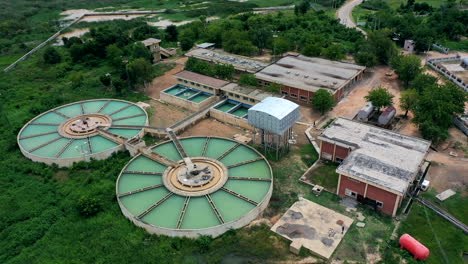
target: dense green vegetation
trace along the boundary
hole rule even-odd
[[[335,101],[332,94],[327,90],[323,89],[319,89],[314,95],[315,96],[311,99],[312,105],[314,108],[322,113],[322,115],[327,111],[331,109],[335,104]]]
[[[356,48],[355,44],[364,41],[362,34],[355,30],[344,27],[335,19],[328,16],[322,11],[310,11],[300,15],[293,15],[280,12],[276,14],[261,15],[250,13],[241,14],[230,18],[213,21],[207,24],[202,21],[198,21],[180,27],[180,39],[183,50],[191,48],[194,42],[212,42],[218,47],[230,52],[243,55],[261,54],[266,49],[272,50],[274,54],[288,51],[298,51],[303,52],[307,55],[318,56],[322,55],[332,59],[342,59],[346,53],[353,53]]]
[[[457,41],[468,32],[468,11],[460,9],[460,6],[453,1],[437,1],[440,7],[434,3],[427,3],[423,1],[406,1],[397,8],[392,8],[386,1],[378,0],[365,1],[360,7],[360,20],[364,19],[368,30],[375,29],[373,30],[389,29],[392,33],[391,37],[396,39],[398,44],[402,46],[405,40],[410,39],[416,41],[416,51],[425,51],[430,48],[430,44],[435,42],[442,43],[449,41]],[[362,14],[362,9],[372,10]]]
[[[232,80],[235,69],[232,65],[217,64],[213,64],[191,57],[187,61],[185,65],[185,69],[191,71],[210,76],[217,78],[228,80]]]

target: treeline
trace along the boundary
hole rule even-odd
[[[405,40],[410,39],[416,42],[416,50],[421,52],[429,49],[431,44],[435,42],[443,42],[446,40],[452,40],[457,41],[463,36],[468,35],[468,10],[460,10],[457,5],[446,5],[436,9],[426,3],[414,3],[414,1],[409,1],[396,10],[391,9],[385,2],[378,0],[373,0],[364,3],[361,7],[377,10],[378,11],[365,17],[367,21],[366,26],[367,28],[380,30],[387,29],[392,32],[391,38],[395,39],[398,44],[402,46]]]
[[[413,122],[417,125],[423,138],[430,140],[436,145],[442,142],[448,138],[448,129],[453,126],[453,118],[454,114],[462,114],[464,111],[465,103],[468,99],[467,94],[459,87],[448,81],[443,84],[439,84],[437,78],[428,74],[423,73],[423,69],[421,65],[420,57],[413,55],[407,56],[397,56],[392,59],[391,63],[396,72],[404,82],[407,89],[401,93],[400,106],[403,110],[406,110],[406,115],[410,110],[414,115]]]
[[[324,56],[331,59],[343,59],[346,53],[353,53],[356,47],[353,43],[364,39],[361,33],[353,29],[346,28],[335,19],[328,16],[322,11],[310,11],[296,15],[286,15],[280,11],[276,14],[262,15],[247,13],[220,20],[208,22],[204,19],[179,27],[179,40],[183,51],[192,48],[195,42],[214,42],[217,48],[222,48],[228,52],[249,56],[257,54],[262,54],[265,49],[270,49],[275,55],[294,50],[309,56]]]
[[[191,71],[205,75],[221,79],[232,80],[235,70],[233,65],[218,64],[213,64],[191,57],[187,61],[185,65],[185,69]]]
[[[177,32],[174,26],[170,26],[163,31],[139,21],[125,22],[122,21],[91,29],[89,33],[82,38],[73,37],[69,39],[63,38],[65,51],[69,54],[70,63],[79,64],[88,67],[94,67],[101,64],[106,64],[111,66],[111,70],[100,78],[101,83],[105,86],[119,94],[129,89],[134,89],[139,86],[149,82],[154,78],[156,73],[154,67],[152,66],[153,56],[150,50],[140,41],[149,38],[159,38],[169,43],[176,38]],[[44,62],[49,64],[58,63],[62,61],[58,52],[54,48],[50,47],[45,50],[43,57]],[[80,73],[76,73],[72,79],[73,85],[80,86],[84,77]],[[66,62],[63,68],[67,69]]]

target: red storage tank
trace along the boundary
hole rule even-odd
[[[425,247],[425,246],[408,234],[404,234],[400,237],[399,242],[402,248],[403,248],[409,251],[409,252],[413,254],[414,258],[418,260],[424,260],[428,258],[430,253],[429,249]]]

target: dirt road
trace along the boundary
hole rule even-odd
[[[340,23],[350,28],[355,28],[360,31],[365,35],[368,35],[365,31],[358,27],[356,25],[353,21],[352,16],[352,10],[357,6],[362,3],[363,0],[351,0],[342,5],[337,11],[335,15],[340,21]]]
[[[186,57],[182,57],[184,58],[180,58],[173,60],[168,60],[165,62],[175,62],[176,66],[172,69],[171,70],[166,72],[165,74],[154,79],[151,83],[147,88],[145,93],[152,98],[159,99],[161,95],[159,95],[161,91],[174,85],[177,84],[176,78],[172,75],[180,71],[184,68],[185,63],[187,59]]]

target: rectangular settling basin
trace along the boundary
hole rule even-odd
[[[240,107],[235,110],[229,113],[231,114],[239,117],[243,117],[243,116],[247,115],[248,111],[249,108],[245,107],[246,106],[242,106]]]
[[[164,90],[164,92],[168,94],[175,95],[188,89],[187,87],[186,87],[178,84],[168,89]]]

